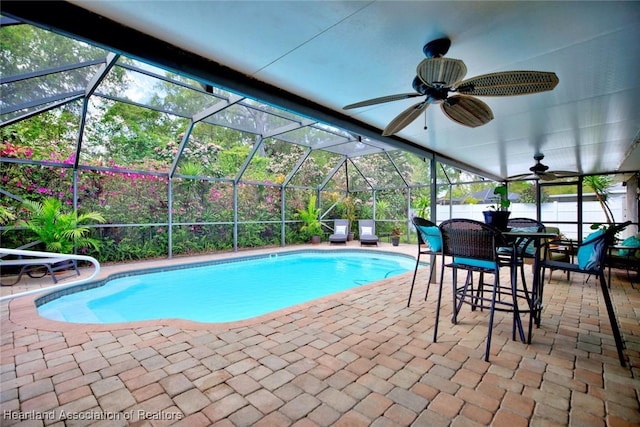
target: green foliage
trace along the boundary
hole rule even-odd
[[[239,145],[226,150],[220,153],[218,165],[222,177],[232,177],[236,176],[242,165],[251,151],[251,147]]]
[[[29,25],[3,26],[0,41],[0,75],[7,76],[33,71],[54,68],[105,57],[107,52],[101,49],[65,36]],[[53,73],[38,78],[35,87],[32,81],[15,82],[11,85],[12,90],[3,90],[3,100],[8,105],[17,105],[26,98],[30,99],[34,91],[44,98],[60,93],[70,92],[79,87],[84,87],[95,69],[90,68],[85,71],[66,72],[61,77],[61,73]],[[119,79],[122,75],[120,70],[114,70],[107,78],[107,82]]]
[[[315,195],[310,196],[310,197],[306,208],[298,210],[298,217],[302,220],[304,224],[301,228],[301,232],[305,233],[309,238],[313,236],[320,235],[322,234],[322,226],[319,217],[320,213],[320,209],[316,205],[317,196]]]
[[[199,177],[204,175],[204,168],[201,163],[193,161],[187,161],[180,164],[179,171],[182,175],[190,176]]]
[[[81,249],[90,248],[98,251],[99,245],[99,240],[88,237],[89,228],[83,225],[89,221],[106,222],[100,213],[92,212],[80,214],[76,211],[63,212],[61,200],[54,198],[47,198],[42,203],[26,200],[22,203],[30,213],[30,219],[20,222],[19,226],[26,226],[38,240],[44,243],[47,251],[69,254],[73,253],[74,245]]]
[[[218,224],[214,225],[199,225],[179,226],[173,227],[173,250],[176,255],[182,255],[204,253],[223,250],[230,250],[233,246],[233,238],[232,225],[228,224]]]
[[[345,218],[349,220],[349,225],[352,229],[355,227],[356,221],[357,206],[353,196],[347,195],[344,200],[345,214]]]
[[[50,161],[62,163],[71,157],[74,149],[80,120],[79,109],[73,107],[77,106],[73,103],[52,111],[48,111],[7,126],[0,129],[0,135],[3,139],[0,143],[0,148],[3,157],[11,157]],[[51,153],[57,153],[52,158]]]
[[[423,218],[430,218],[431,201],[431,197],[425,195],[420,197],[415,201],[414,206],[416,210],[416,216]]]
[[[526,203],[535,204],[537,199],[536,192],[536,186],[531,184],[527,182],[514,182],[509,185],[513,192],[519,194],[519,203]],[[547,192],[541,192],[541,198],[540,202],[547,202],[549,198]]]
[[[613,183],[611,176],[606,175],[602,176],[590,176],[584,177],[583,182],[584,187],[590,189],[594,192],[599,203],[604,213],[607,222],[611,224],[615,222],[612,212],[607,201],[609,190]]]
[[[5,224],[11,221],[15,220],[15,216],[9,209],[2,206],[0,206],[0,225]]]
[[[508,197],[508,191],[506,185],[500,185],[495,187],[493,193],[500,196],[499,206],[492,205],[488,208],[496,210],[505,211],[509,208],[511,203]]]
[[[161,229],[156,231],[154,227],[142,227],[137,230],[133,230],[125,237],[115,240],[107,237],[102,239],[102,244],[100,248],[100,253],[94,254],[90,254],[101,262],[123,262],[154,258],[162,257],[166,256],[168,248],[167,232]]]
[[[99,120],[88,122],[86,137],[87,152],[94,157],[100,157],[105,149],[109,159],[117,163],[129,166],[142,163],[148,159],[155,159],[157,151],[168,144],[171,140],[173,135],[179,135],[186,125],[186,121],[176,120],[163,113],[134,105],[118,102],[109,102],[100,105]]]

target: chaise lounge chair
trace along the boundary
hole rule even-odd
[[[61,271],[73,269],[78,276],[80,275],[77,264],[77,260],[66,258],[62,255],[59,257],[51,257],[25,258],[5,260],[0,257],[0,266],[2,269],[11,268],[20,268],[14,283],[9,284],[0,282],[0,286],[8,286],[17,284],[25,274],[33,278],[39,278],[49,273],[54,284],[57,284],[58,280],[55,273]],[[0,248],[0,256],[2,251]]]
[[[378,245],[378,237],[375,233],[375,221],[371,220],[359,220],[359,237],[361,245],[366,244],[373,244]]]
[[[334,222],[334,232],[329,236],[329,240],[330,244],[337,243],[346,243],[348,238],[349,228],[349,220],[345,219],[335,219]]]

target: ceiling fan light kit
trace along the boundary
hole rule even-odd
[[[386,136],[395,134],[410,124],[431,104],[438,103],[446,116],[457,123],[470,127],[476,127],[486,124],[494,118],[492,111],[487,104],[475,97],[478,96],[512,96],[529,94],[552,90],[559,83],[556,74],[552,72],[530,71],[512,71],[491,73],[463,80],[467,72],[466,66],[462,60],[442,57],[447,53],[451,43],[447,37],[428,42],[423,48],[426,58],[418,64],[412,86],[416,92],[379,97],[347,105],[343,109],[350,109],[416,97],[425,96],[425,100],[413,105],[402,112],[387,125],[382,134]],[[449,96],[450,91],[458,94]]]

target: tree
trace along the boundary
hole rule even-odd
[[[608,204],[607,199],[609,192],[609,190],[613,184],[611,177],[607,175],[600,175],[596,176],[588,176],[583,179],[583,185],[594,192],[599,203],[605,215],[607,223],[613,224],[615,222],[613,214]]]
[[[24,24],[3,27],[0,43],[0,76],[11,76],[23,73],[36,72],[70,64],[83,62],[106,57],[107,51],[61,35]],[[17,105],[21,103],[33,101],[35,97],[42,98],[62,93],[69,93],[85,86],[88,80],[96,71],[95,67],[85,67],[71,72],[67,71],[49,73],[35,79],[28,79],[3,86],[2,98],[5,105]],[[106,82],[119,80],[121,76],[121,71],[115,70],[107,77]]]
[[[105,155],[108,159],[127,166],[141,164],[146,160],[155,158],[156,150],[166,146],[177,135],[183,133],[187,123],[185,119],[179,120],[157,111],[121,102],[103,102],[97,107],[100,112],[95,121],[90,121],[85,134],[87,143],[84,151],[91,151],[90,156],[97,157]]]

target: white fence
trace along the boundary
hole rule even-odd
[[[578,235],[577,226],[572,224],[555,224],[559,221],[566,222],[577,222],[577,202],[559,202],[541,203],[541,219],[543,223],[553,226],[558,226],[563,234],[569,239],[577,239]],[[483,211],[487,210],[488,205],[482,204],[468,205],[437,205],[437,222],[450,218],[467,218],[484,221]],[[592,231],[589,227],[591,223],[606,223],[604,212],[598,202],[583,202],[583,220],[585,224],[582,231],[584,237]],[[536,218],[536,204],[512,203],[509,209],[511,213],[510,218],[524,217]],[[608,201],[616,222],[622,222],[627,220],[626,209],[624,205],[624,197],[612,197]],[[639,232],[633,226],[619,234],[622,238]],[[451,216],[449,213],[451,207]]]

